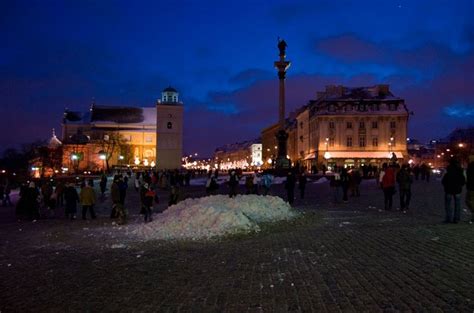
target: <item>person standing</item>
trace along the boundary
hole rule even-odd
[[[103,199],[105,194],[107,183],[107,177],[104,172],[101,176],[101,179],[99,184],[101,192],[101,196]]]
[[[95,219],[96,217],[93,206],[94,206],[96,199],[96,195],[94,190],[90,184],[91,183],[85,184],[87,183],[84,183],[81,189],[79,197],[80,197],[80,202],[82,206],[82,220],[86,220],[87,211],[89,211],[92,219]]]
[[[300,191],[300,195],[301,199],[304,199],[305,194],[305,190],[307,181],[307,175],[306,177],[304,170],[300,175],[298,180],[299,186],[298,186]]]
[[[72,220],[76,219],[77,207],[77,203],[79,200],[79,196],[73,183],[69,183],[66,187],[64,191],[65,208],[65,212],[66,218],[70,218]]]
[[[30,182],[28,188],[26,189],[25,196],[25,204],[27,215],[29,219],[38,219],[40,218],[39,207],[40,202],[39,199],[40,194],[34,182]]]
[[[379,180],[382,189],[384,194],[384,210],[392,210],[393,198],[395,191],[396,178],[394,169],[392,166],[388,167],[387,163],[383,163],[382,169]]]
[[[237,188],[239,183],[239,179],[235,170],[232,170],[229,175],[229,179],[228,183],[229,187],[229,197],[231,198],[236,196],[237,194]]]
[[[153,202],[155,198],[155,193],[152,188],[148,183],[144,183],[141,188],[142,208],[143,208],[144,220],[146,222],[152,221],[152,216]]]
[[[343,202],[346,203],[348,202],[348,192],[350,181],[350,177],[348,173],[346,168],[342,168],[341,171],[340,177],[340,181],[343,193]]]
[[[2,202],[3,204],[5,191],[5,186],[1,181],[0,183],[0,199]]]
[[[179,187],[176,185],[175,185],[171,187],[170,192],[168,204],[168,206],[171,206],[177,204],[179,199]]]
[[[125,196],[123,196],[120,187],[121,179],[118,175],[114,177],[114,181],[110,188],[110,192],[112,200],[112,211],[110,214],[110,218],[114,218],[118,217],[119,219],[118,225],[119,224],[121,225],[127,223],[127,217],[128,213],[126,209],[124,204]]]
[[[253,176],[251,175],[247,175],[245,178],[246,194],[252,194],[254,189]]]
[[[263,174],[262,178],[262,182],[265,196],[268,195],[273,180],[273,176],[267,171]]]
[[[3,206],[11,206],[12,204],[10,198],[11,188],[9,182],[7,181],[4,188],[4,197],[2,203]]]
[[[461,212],[460,203],[462,188],[465,183],[465,179],[462,168],[457,160],[451,159],[447,168],[445,174],[442,179],[442,184],[444,188],[445,194],[445,211],[446,217],[444,223],[458,223],[460,220],[460,216]],[[454,215],[451,206],[451,200],[454,199]]]
[[[290,205],[293,204],[294,200],[294,190],[296,182],[296,180],[292,172],[290,170],[287,175],[285,184],[285,188],[287,191],[287,198]]]
[[[397,182],[399,186],[400,198],[400,208],[403,213],[407,213],[406,212],[409,208],[411,197],[411,186],[413,182],[412,174],[411,173],[408,164],[403,164],[401,170],[397,173],[396,178]]]
[[[60,182],[57,182],[54,192],[56,196],[56,203],[58,207],[62,207],[64,204],[64,193],[65,185],[62,181],[58,181]]]
[[[470,224],[474,223],[474,161],[471,161],[468,165],[466,173],[467,178],[466,181],[466,190],[467,188],[466,195],[466,204],[471,213],[471,218],[469,222]]]
[[[50,200],[50,199],[53,193],[53,189],[50,183],[49,182],[45,182],[41,187],[41,193],[43,198],[43,202],[44,208],[48,208],[49,210]]]
[[[356,197],[360,197],[360,186],[362,179],[362,177],[359,169],[357,168],[352,168],[351,173],[352,193],[351,195]]]
[[[334,175],[331,177],[330,178],[330,188],[334,190],[333,191],[334,203],[339,203],[340,201],[340,194],[341,184],[340,175],[337,168],[335,167],[334,171]]]

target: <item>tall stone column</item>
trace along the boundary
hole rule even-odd
[[[279,40],[278,47],[280,51],[279,56],[280,57],[278,61],[274,62],[275,67],[278,69],[279,87],[279,129],[276,135],[277,140],[278,144],[278,153],[275,167],[278,169],[287,169],[291,167],[290,161],[287,157],[287,143],[288,135],[285,130],[285,85],[286,71],[291,64],[291,62],[285,60],[286,56],[286,49],[287,45],[284,40]]]

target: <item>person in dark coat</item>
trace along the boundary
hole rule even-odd
[[[408,164],[404,164],[396,175],[396,179],[399,186],[400,198],[400,208],[403,213],[407,213],[406,212],[409,208],[411,197],[411,186],[413,182],[412,174],[411,173]]]
[[[362,179],[362,177],[359,169],[355,168],[352,168],[350,176],[351,186],[351,196],[359,197],[360,195],[360,186]]]
[[[471,218],[469,222],[470,224],[474,223],[474,161],[471,161],[468,165],[466,173],[466,178],[467,176],[466,183],[466,204],[471,213]]]
[[[27,217],[28,213],[28,209],[26,205],[26,192],[27,194],[28,185],[24,184],[21,184],[19,194],[19,200],[17,201],[16,208],[16,216],[18,220],[20,220]]]
[[[446,217],[444,223],[458,223],[460,220],[461,210],[461,206],[460,202],[461,198],[462,188],[465,184],[465,179],[462,168],[457,160],[451,159],[445,174],[442,179],[442,184],[444,188],[445,194],[445,209]],[[454,216],[451,206],[451,200],[454,199]]]
[[[70,218],[72,220],[76,219],[77,207],[77,203],[80,201],[79,196],[73,183],[69,183],[66,187],[64,191],[65,208],[65,212],[66,218]]]
[[[304,199],[305,194],[305,190],[307,181],[307,177],[304,172],[302,172],[299,177],[298,181],[299,185],[300,195],[301,199]]]
[[[384,194],[384,210],[392,210],[393,196],[395,193],[396,178],[395,169],[392,165],[387,167],[387,163],[383,163],[382,170],[380,173],[379,181]]]
[[[121,204],[120,190],[119,183],[119,177],[115,176],[111,186],[111,192],[112,208],[110,218],[117,218],[118,216],[118,211],[119,207]]]
[[[24,197],[25,202],[24,203],[26,210],[26,214],[29,219],[39,219],[40,215],[39,210],[40,203],[39,202],[39,197],[40,193],[34,182],[30,182],[28,187],[25,192]]]
[[[153,203],[156,194],[155,193],[153,189],[148,183],[144,183],[141,188],[140,193],[142,204],[142,212],[144,215],[144,221],[147,222],[152,221],[152,217]]]
[[[296,182],[296,181],[295,177],[291,171],[289,171],[287,175],[285,184],[285,188],[287,191],[287,198],[290,205],[294,202],[294,190]]]
[[[343,202],[348,202],[348,192],[350,181],[350,177],[348,173],[346,168],[342,168],[341,170],[340,177],[340,183],[342,188],[343,194]]]
[[[237,194],[237,188],[239,183],[239,179],[237,174],[235,170],[232,170],[229,175],[229,179],[228,183],[229,187],[229,197],[231,198],[236,196]]]
[[[107,182],[107,176],[104,174],[102,174],[101,179],[99,185],[100,185],[101,195],[103,199],[106,190]]]
[[[11,188],[9,182],[7,181],[5,185],[4,192],[4,197],[2,201],[2,205],[5,206],[11,206],[12,204],[10,198]]]
[[[178,203],[179,197],[179,187],[176,185],[171,187],[169,199],[168,204],[168,206],[174,205]]]

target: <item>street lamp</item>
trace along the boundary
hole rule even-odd
[[[326,161],[326,167],[328,170],[328,161],[330,158],[331,157],[329,152],[328,151],[329,143],[329,139],[327,136],[325,139],[325,150],[326,150],[324,154],[324,157]]]
[[[105,151],[101,150],[100,152],[99,150],[99,159],[103,161],[103,169],[101,170],[105,171],[106,167],[106,161],[107,155]]]

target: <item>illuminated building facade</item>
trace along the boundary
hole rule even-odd
[[[217,164],[220,169],[225,170],[237,168],[247,169],[248,168],[258,168],[263,165],[262,154],[262,145],[259,138],[254,140],[246,141],[227,145],[220,147],[215,150],[214,159],[215,164]]]
[[[290,133],[288,148],[292,163],[308,167],[319,165],[358,166],[365,164],[379,165],[395,158],[402,160],[407,158],[407,126],[409,113],[403,99],[394,96],[390,91],[388,85],[377,85],[369,87],[348,88],[348,87],[331,85],[326,87],[325,91],[317,93],[316,99],[311,101],[296,112],[296,116],[287,119],[287,129]],[[262,131],[262,138],[270,138],[271,127]],[[272,150],[272,145],[264,140],[263,145],[264,151]]]
[[[63,156],[63,165],[79,171],[86,170],[101,170],[115,166],[147,166],[159,169],[168,169],[179,168],[181,164],[182,150],[183,104],[179,102],[178,93],[175,89],[168,87],[162,93],[162,97],[154,107],[133,107],[105,106],[93,104],[88,112],[83,113],[66,110],[64,114],[62,126]]]

